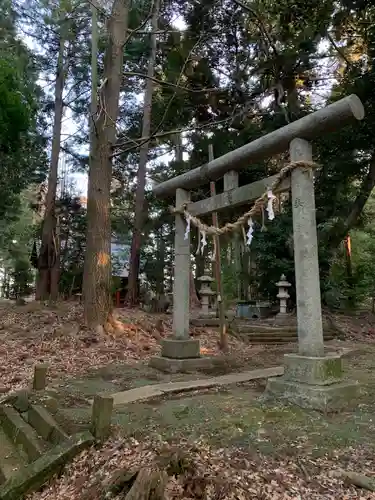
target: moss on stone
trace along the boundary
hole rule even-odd
[[[35,491],[42,487],[52,476],[60,471],[68,461],[85,448],[94,443],[94,439],[90,432],[84,432],[73,436],[63,443],[50,450],[34,462],[24,467],[18,472],[6,481],[0,488],[0,500],[20,500],[31,491]]]
[[[319,364],[320,372],[320,376],[323,380],[326,379],[340,379],[342,376],[342,362],[340,358],[326,358],[324,362]]]

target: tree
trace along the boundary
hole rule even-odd
[[[66,19],[70,5],[67,5],[65,0],[61,0],[59,6],[58,12],[59,20],[58,42],[59,46],[55,76],[54,117],[52,136],[52,142],[50,166],[46,199],[46,206],[44,219],[42,227],[42,238],[41,247],[38,260],[38,272],[36,292],[36,300],[43,300],[49,299],[54,302],[58,299],[59,287],[60,255],[60,247],[59,236],[57,232],[56,195],[58,180],[58,167],[60,151],[62,121],[64,105],[63,100],[63,94],[67,71],[66,48],[69,26]]]
[[[6,220],[8,213],[12,213],[19,204],[19,195],[26,186],[33,182],[39,182],[43,180],[45,173],[45,154],[43,150],[45,143],[40,116],[42,93],[37,84],[38,73],[37,68],[37,60],[25,46],[16,37],[15,14],[8,2],[4,2],[0,8],[1,19],[0,26],[0,159],[1,166],[0,173],[0,220]]]
[[[1,221],[0,252],[0,264],[7,277],[12,283],[9,282],[8,291],[12,296],[21,297],[30,293],[30,289],[33,279],[30,258],[32,246],[37,228],[38,221],[32,208],[35,198],[36,191],[32,185],[21,193],[18,197],[18,202],[17,206],[13,206],[12,212],[8,211],[6,218]]]
[[[130,305],[135,305],[139,299],[138,294],[138,283],[140,259],[142,230],[147,216],[145,209],[145,198],[146,168],[148,157],[149,145],[149,141],[145,141],[140,148],[139,166],[137,174],[137,183],[135,203],[135,217],[131,248],[127,300]],[[155,71],[155,67],[157,46],[157,36],[160,0],[153,0],[153,10],[152,15],[150,41],[151,39],[147,76],[145,87],[143,116],[142,133],[142,137],[147,137],[150,135],[151,125],[152,101],[154,84],[153,79]]]
[[[108,23],[108,43],[105,53],[103,79],[99,92],[99,104],[97,116],[91,118],[95,121],[95,136],[90,137],[93,143],[91,146],[88,191],[87,222],[87,238],[85,258],[83,292],[85,321],[90,328],[99,329],[104,327],[112,308],[111,291],[111,267],[110,250],[111,234],[110,211],[110,194],[112,174],[112,152],[116,139],[116,124],[119,108],[119,98],[121,86],[124,51],[124,45],[126,41],[130,0],[114,0],[111,14]]]

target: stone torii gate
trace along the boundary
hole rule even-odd
[[[291,189],[292,202],[295,270],[297,303],[298,353],[285,355],[285,371],[284,376],[268,380],[267,392],[278,397],[284,397],[302,406],[325,410],[339,407],[356,394],[358,387],[356,383],[342,381],[342,361],[340,355],[325,355],[322,322],[313,172],[311,168],[303,167],[293,168],[290,176],[283,180],[278,189],[279,192]],[[156,197],[166,197],[175,196],[175,206],[178,211],[183,205],[191,215],[198,216],[222,211],[228,208],[247,204],[261,196],[278,176],[272,176],[245,186],[238,187],[238,171],[254,163],[285,151],[289,148],[291,162],[304,162],[312,165],[312,150],[309,140],[338,129],[351,122],[364,119],[364,109],[360,100],[356,95],[351,95],[199,167],[157,185],[153,190]],[[205,364],[205,358],[200,356],[199,340],[189,337],[189,292],[190,256],[190,234],[185,238],[186,223],[183,216],[177,212],[175,226],[175,262],[173,310],[173,338],[163,339],[161,357],[152,359],[152,365],[167,371],[176,371],[190,369]],[[190,202],[190,190],[218,179],[224,175],[224,193],[193,203]]]

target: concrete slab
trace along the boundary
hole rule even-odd
[[[170,393],[176,393],[213,387],[233,384],[245,382],[262,378],[273,377],[282,375],[284,371],[283,367],[273,367],[271,368],[260,369],[239,373],[226,375],[204,379],[179,382],[173,382],[148,386],[117,393],[112,395],[114,403],[114,406],[118,406],[141,400],[148,399]]]

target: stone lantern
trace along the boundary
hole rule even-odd
[[[203,318],[212,317],[216,317],[216,311],[211,309],[210,308],[210,303],[212,299],[217,293],[211,289],[211,285],[214,280],[213,278],[207,275],[202,276],[197,279],[201,284],[199,292],[201,297],[201,307],[200,316]]]
[[[287,314],[287,301],[290,297],[289,293],[288,292],[288,288],[292,286],[291,285],[286,279],[286,275],[282,274],[280,280],[276,285],[279,289],[277,296],[280,302],[280,310],[278,314],[278,316],[286,316]]]

